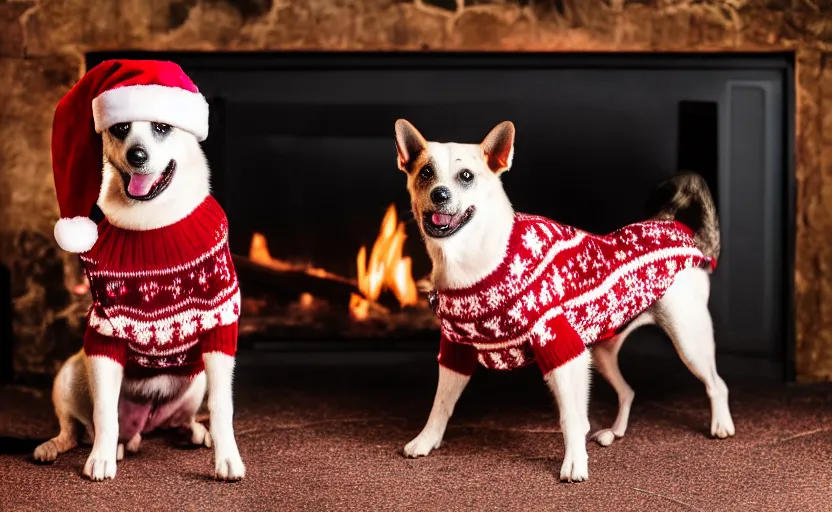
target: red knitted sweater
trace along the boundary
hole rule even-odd
[[[441,323],[440,364],[461,374],[470,375],[478,363],[492,369],[512,369],[536,361],[544,374],[581,354],[589,344],[609,337],[660,298],[672,283],[675,275],[683,269],[716,264],[697,249],[690,229],[676,221],[651,221],[629,225],[605,236],[594,235],[541,217],[517,213],[504,259],[490,275],[467,289],[437,290],[436,311]]]
[[[202,353],[216,351],[233,355],[236,351],[240,298],[238,283],[227,241],[228,226],[225,214],[213,197],[209,196],[191,214],[171,226],[145,231],[126,230],[114,226],[104,219],[99,225],[99,236],[94,248],[80,256],[91,287],[93,304],[88,313],[88,324],[83,348],[88,356],[107,356],[124,365],[127,377],[144,377],[165,373],[194,376],[203,370]]]

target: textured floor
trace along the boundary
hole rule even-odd
[[[534,367],[507,374],[479,370],[460,403],[446,435],[444,446],[430,457],[408,461],[398,452],[420,429],[431,405],[436,368],[417,364],[404,367],[257,369],[241,369],[236,390],[238,442],[248,470],[247,480],[232,484],[213,482],[211,451],[185,448],[174,434],[146,439],[141,452],[120,463],[116,480],[95,484],[79,476],[90,446],[64,454],[53,465],[37,466],[29,457],[36,443],[56,433],[47,391],[0,387],[0,511],[35,510],[198,510],[363,511],[414,510],[737,511],[832,510],[832,387],[792,387],[730,381],[731,404],[738,432],[735,438],[721,442],[707,438],[709,411],[703,389],[679,364],[624,369],[637,393],[628,436],[606,449],[589,443],[590,482],[569,485],[557,482],[563,446],[552,401]],[[590,413],[593,429],[612,423],[616,402],[606,384],[596,384]]]

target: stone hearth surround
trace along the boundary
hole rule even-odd
[[[797,378],[803,381],[832,380],[832,58],[832,0],[351,0],[0,0],[0,227],[0,263],[12,268],[16,343],[14,367],[19,372],[50,373],[80,345],[79,327],[87,301],[68,292],[80,275],[76,258],[62,253],[52,239],[52,228],[58,216],[50,164],[50,131],[55,104],[84,72],[84,52],[99,50],[286,51],[298,50],[355,51],[421,50],[703,52],[735,51],[796,52],[796,217],[795,314]]]

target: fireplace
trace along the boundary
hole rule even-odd
[[[643,218],[645,201],[651,188],[678,170],[695,170],[706,178],[717,200],[722,225],[723,249],[719,270],[713,277],[711,304],[720,354],[747,363],[753,373],[790,374],[794,366],[792,303],[793,243],[793,56],[789,54],[693,54],[277,53],[186,53],[104,52],[87,54],[87,68],[109,58],[175,59],[194,79],[211,104],[211,132],[204,146],[212,166],[213,191],[230,218],[230,239],[244,296],[240,346],[265,350],[287,347],[434,351],[439,330],[427,304],[429,262],[410,212],[404,174],[396,169],[392,123],[401,116],[413,122],[429,139],[477,142],[498,122],[512,119],[518,130],[514,167],[503,179],[515,208],[551,217],[593,232],[606,232]]]

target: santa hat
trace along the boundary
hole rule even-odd
[[[97,225],[88,216],[98,199],[102,182],[103,147],[100,133],[118,123],[145,121],[167,124],[192,133],[200,142],[208,136],[208,104],[195,85],[176,63],[161,61],[111,60],[102,63],[89,70],[62,99],[57,106],[53,123],[52,144],[53,171],[61,218],[55,226],[54,236],[61,249],[74,253],[86,252],[95,244],[98,234]]]

